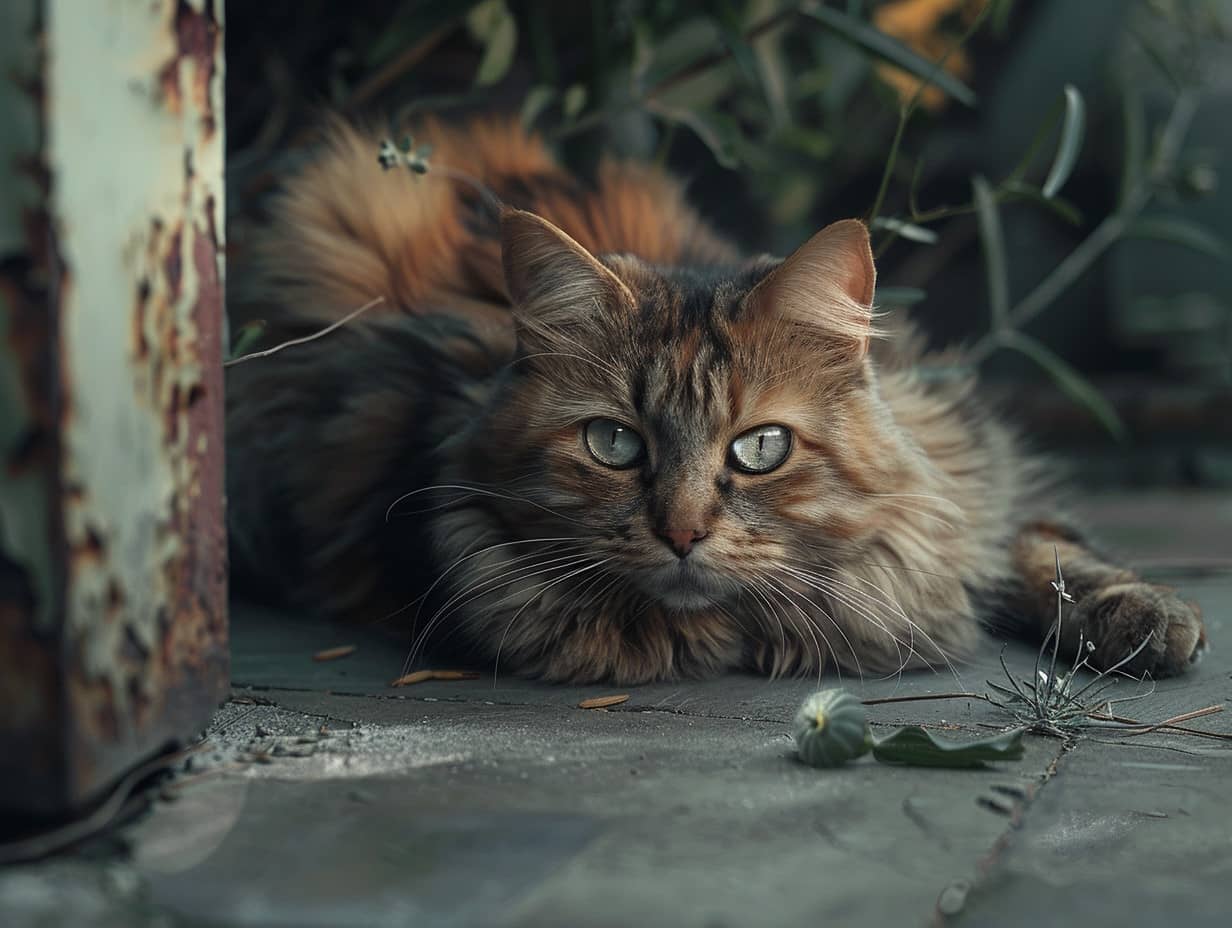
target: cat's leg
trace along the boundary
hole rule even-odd
[[[1094,643],[1091,663],[1100,668],[1112,667],[1145,642],[1142,652],[1122,668],[1128,672],[1167,676],[1182,673],[1206,646],[1205,633],[1198,604],[1181,600],[1171,588],[1146,582],[1129,570],[1112,564],[1090,548],[1074,530],[1057,523],[1038,521],[1024,525],[1014,540],[1011,553],[1015,573],[1023,585],[1011,606],[1045,635],[1057,619],[1057,594],[1053,586],[1058,555],[1068,595],[1074,599],[1062,607],[1062,649],[1072,656],[1080,639]]]

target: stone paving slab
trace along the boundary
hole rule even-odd
[[[194,925],[694,926],[862,924],[1159,924],[1167,917],[1196,925],[1232,922],[1232,815],[1226,797],[1232,766],[1229,743],[1158,734],[1082,739],[1068,751],[1058,739],[1032,737],[1025,759],[970,772],[898,768],[863,760],[834,771],[813,770],[795,760],[787,722],[817,681],[771,681],[739,674],[713,681],[631,688],[627,702],[607,710],[580,710],[581,698],[617,692],[610,687],[552,687],[502,676],[388,688],[402,669],[403,648],[387,636],[244,608],[235,614],[235,690],[210,727],[207,743],[150,814],[92,853],[0,872],[0,925]],[[1204,608],[1214,648],[1205,661],[1183,680],[1164,681],[1131,712],[1154,721],[1205,705],[1232,701],[1232,575],[1198,563],[1195,548],[1169,561],[1170,541],[1197,525],[1212,558],[1232,554],[1232,527],[1209,517],[1227,502],[1223,496],[1108,507],[1106,538],[1158,563]],[[984,701],[902,702],[869,709],[876,729],[919,722],[959,738],[981,735],[1007,719]],[[986,690],[985,679],[1000,679],[999,643],[991,638],[973,661],[951,674],[914,674],[882,681],[844,679],[862,697]],[[1014,674],[1030,676],[1036,658],[1032,646],[1014,642],[1005,653]],[[340,662],[313,662],[319,649],[350,642],[359,648]],[[1194,722],[1213,731],[1232,732],[1232,712]]]

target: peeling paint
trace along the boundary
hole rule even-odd
[[[33,471],[43,487],[41,511],[17,510],[12,474],[0,478],[0,551],[42,552],[31,561],[52,564],[42,574],[21,634],[56,657],[63,730],[43,733],[68,745],[61,795],[41,797],[47,807],[80,802],[135,760],[202,723],[226,686],[225,548],[222,479],[222,433],[222,4],[213,0],[115,0],[85,7],[70,0],[41,0],[45,55],[38,77],[44,137],[30,151],[50,181],[42,210],[54,260],[35,255],[31,237],[15,266],[42,269],[49,282],[42,294],[0,272],[0,297],[8,305],[9,341],[30,312],[52,322],[30,339],[48,362],[41,366],[55,400],[41,408],[29,384],[0,383],[0,401],[8,397],[54,452]],[[17,640],[21,617],[5,614],[0,641]],[[0,756],[13,738],[30,734],[0,721]],[[0,426],[5,449],[21,444]],[[0,786],[9,771],[0,760]]]

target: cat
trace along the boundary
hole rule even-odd
[[[966,378],[922,379],[924,348],[908,324],[875,311],[875,271],[866,226],[853,219],[828,225],[784,259],[742,255],[686,204],[681,185],[653,166],[608,159],[588,182],[564,172],[540,142],[510,121],[486,119],[455,127],[428,120],[418,133],[435,147],[427,177],[381,170],[377,136],[335,119],[310,163],[286,179],[263,224],[247,230],[232,320],[263,316],[279,338],[309,334],[379,296],[383,302],[336,332],[229,370],[227,432],[229,519],[233,573],[239,585],[340,618],[401,622],[414,629],[416,647],[435,641],[512,672],[553,681],[631,684],[749,670],[773,676],[820,674],[825,667],[876,675],[951,664],[971,653],[989,616],[1007,616],[1034,636],[1046,633],[1056,618],[1055,561],[1060,558],[1071,597],[1061,646],[1071,652],[1087,641],[1092,664],[1109,668],[1146,643],[1124,669],[1166,676],[1185,671],[1206,642],[1198,608],[1099,555],[1049,510],[1046,472]]]

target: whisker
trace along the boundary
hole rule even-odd
[[[534,543],[572,541],[583,541],[570,535],[552,538],[538,538],[514,540],[491,545],[462,556],[457,559],[437,577],[435,581],[420,595],[405,605],[381,618],[378,622],[384,622],[395,617],[416,604],[426,600],[435,589],[450,573],[464,562],[474,557],[502,548],[517,545]]]
[[[396,506],[403,501],[418,494],[435,490],[450,489],[463,491],[477,495],[530,505],[560,519],[590,529],[589,525],[533,500],[514,494],[496,492],[483,487],[455,484],[442,484],[417,489],[403,494],[393,501],[387,509],[385,518],[388,522]]]
[[[494,660],[493,679],[493,687],[496,687],[498,678],[500,655],[508,633],[522,613],[534,602],[550,589],[562,582],[586,572],[601,567],[613,559],[610,557],[581,567],[562,577],[549,582],[517,610],[506,626],[499,642]]]
[[[791,577],[817,591],[829,596],[851,609],[881,630],[893,642],[899,661],[899,667],[894,673],[900,674],[907,665],[907,659],[903,654],[902,645],[907,645],[909,655],[916,653],[912,639],[904,643],[882,619],[841,592],[824,585],[824,578],[804,575],[796,569],[783,564],[781,569]]]
[[[864,682],[864,675],[857,650],[839,623],[818,603],[794,590],[780,581],[774,581],[773,578],[768,578],[777,584],[784,595],[793,596],[819,611],[836,629],[846,644],[852,656],[860,682]],[[841,668],[836,659],[835,664],[835,670],[841,686],[842,676]],[[804,615],[803,610],[796,604],[797,609]],[[827,639],[827,647],[829,643]]]
[[[416,637],[406,663],[408,669],[413,663],[421,647],[426,644],[431,632],[455,612],[481,597],[520,581],[524,581],[545,572],[570,568],[586,559],[588,555],[580,553],[570,554],[530,563],[485,580],[475,580],[456,592],[430,617],[423,630]],[[491,606],[493,610],[518,593],[514,592]]]
[[[945,651],[928,632],[908,616],[899,606],[897,612],[907,626],[910,636],[908,644],[909,654],[916,656],[928,667],[936,670],[933,660],[920,653],[914,643],[914,636],[918,632],[923,640],[930,646],[947,669],[956,680],[962,679]],[[812,582],[828,587],[823,590],[818,586],[819,590],[846,602],[853,608],[861,611],[895,641],[900,641],[886,626],[834,588],[834,584],[840,584],[870,600],[870,595],[832,578],[824,577],[810,571],[805,571],[785,565],[785,569],[799,573],[803,582]],[[899,673],[905,668],[905,664],[900,666]],[[838,570],[838,568],[826,567],[825,569]],[[873,584],[874,589],[885,594]],[[890,606],[889,602],[881,605]]]

